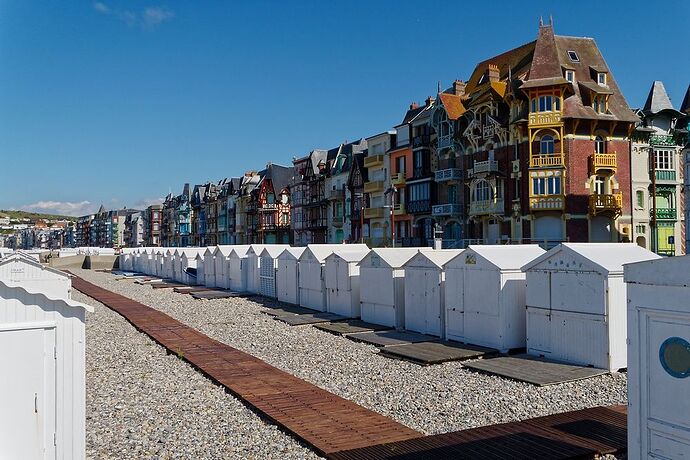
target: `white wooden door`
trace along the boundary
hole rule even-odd
[[[445,285],[446,293],[446,302],[445,306],[446,310],[446,338],[459,341],[464,341],[464,312],[465,308],[464,303],[464,270],[456,268],[446,270],[446,281]]]
[[[426,328],[426,303],[427,299],[426,284],[426,271],[421,269],[408,268],[405,273],[405,328],[412,331],[423,332]]]
[[[690,367],[690,318],[686,315],[672,316],[664,312],[652,312],[647,316],[646,327],[640,327],[640,383],[643,403],[640,408],[643,444],[648,455],[654,458],[687,458],[690,448],[690,422],[688,418],[690,411],[690,398],[688,394]]]
[[[56,417],[55,406],[55,390],[56,386],[55,363],[55,327],[37,327],[33,325],[27,325],[22,328],[18,326],[0,327],[0,368],[3,376],[0,380],[0,453],[0,459],[24,459],[29,460],[55,458],[54,438]]]
[[[436,336],[442,336],[441,325],[441,303],[440,280],[440,274],[435,270],[425,270],[425,290],[427,294],[426,299],[426,325],[424,333]]]

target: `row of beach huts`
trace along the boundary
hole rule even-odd
[[[369,248],[365,245],[309,245],[305,248],[283,245],[246,245],[199,248],[140,248],[123,251],[118,262],[122,270],[142,273],[182,283],[260,295],[283,302],[380,325],[416,332],[454,341],[497,349],[502,352],[524,349],[530,354],[570,363],[615,371],[626,367],[626,286],[622,276],[624,264],[656,259],[660,256],[634,244],[564,243],[546,252],[537,245],[476,245],[464,250],[419,248]]]
[[[399,249],[370,249],[357,245],[315,245],[300,249],[283,246],[234,246],[197,249],[149,248],[127,251],[120,256],[121,268],[189,283],[261,293],[267,297],[377,323],[505,350],[523,346],[531,353],[555,359],[612,369],[628,366],[628,458],[683,458],[690,452],[689,391],[690,364],[690,256],[661,258],[631,244],[563,244],[546,252],[534,246],[475,246],[465,250]],[[85,458],[85,316],[94,308],[72,300],[70,275],[43,264],[32,253],[0,253],[0,365],[8,378],[0,378],[0,458]]]

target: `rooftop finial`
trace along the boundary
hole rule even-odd
[[[549,25],[553,27],[553,17],[551,14],[549,17]]]
[[[539,25],[540,27],[544,25],[543,21],[543,17],[541,16],[540,15],[539,21]]]
[[[437,93],[441,93],[441,84],[440,80],[438,80],[437,85]]]

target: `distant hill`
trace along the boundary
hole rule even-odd
[[[30,219],[31,221],[42,220],[64,220],[75,221],[78,219],[76,217],[51,214],[36,213],[32,212],[11,210],[0,210],[0,216],[9,216],[11,220],[20,219]]]

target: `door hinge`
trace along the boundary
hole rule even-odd
[[[58,348],[54,347],[54,358],[56,361],[57,357],[57,349]]]
[[[57,433],[54,433],[53,438],[54,446],[56,446],[57,445],[56,434]]]

